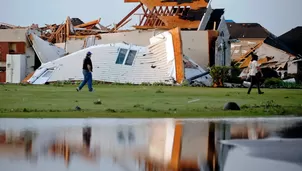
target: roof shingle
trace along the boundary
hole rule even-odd
[[[228,30],[229,28],[230,35],[232,39],[245,38],[263,38],[263,39],[267,38],[270,34],[266,29],[259,24],[257,23],[236,23],[230,22],[232,23],[227,22]]]
[[[299,27],[294,28],[289,31],[278,37],[279,40],[283,42],[296,53],[301,55],[302,57],[302,26],[297,26]]]

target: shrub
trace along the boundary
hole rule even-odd
[[[223,84],[225,81],[227,77],[228,73],[230,69],[230,67],[224,66],[212,66],[210,70],[210,74],[213,79],[213,82],[214,86],[223,86]]]
[[[264,83],[266,87],[268,87],[275,86],[273,87],[280,85],[281,85],[282,81],[280,78],[269,78],[265,80]]]
[[[232,83],[238,83],[238,84],[242,83],[242,80],[239,76],[241,72],[241,70],[238,66],[232,65],[234,66],[230,67],[230,71],[231,71],[229,75],[228,74],[225,81]]]

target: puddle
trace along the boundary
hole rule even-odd
[[[89,171],[109,170],[114,171],[139,171],[168,170],[195,171],[265,171],[269,170],[280,171],[293,171],[302,170],[302,118],[277,118],[263,119],[195,119],[180,120],[168,119],[50,119],[0,119],[0,160],[1,170],[8,171],[43,171],[80,171],[84,170]]]

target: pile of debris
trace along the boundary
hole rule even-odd
[[[98,38],[100,38],[100,33],[104,33],[109,32],[109,29],[105,27],[100,24],[100,19],[91,21],[86,23],[85,23],[81,20],[78,18],[74,18],[70,19],[70,17],[67,17],[66,22],[62,24],[56,25],[58,24],[47,25],[44,27],[37,28],[41,33],[41,37],[42,39],[52,43],[63,43],[73,38],[76,39],[78,38],[81,39],[91,35],[95,35]],[[35,27],[31,27],[31,29],[36,29]]]
[[[297,53],[289,48],[282,41],[259,24],[255,23],[241,23],[229,22],[227,24],[231,34],[232,46],[231,50],[232,58],[234,65],[239,67],[243,72],[238,76],[245,80],[248,73],[248,66],[252,59],[251,54],[253,53],[259,56],[258,63],[264,72],[270,72],[274,71],[275,74],[268,73],[264,73],[268,78],[273,77],[276,75],[282,79],[286,79],[289,76],[294,77],[301,72],[299,68],[301,68],[301,59]]]

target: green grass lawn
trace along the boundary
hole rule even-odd
[[[96,91],[92,93],[88,91],[86,86],[81,92],[75,92],[76,85],[66,85],[62,86],[46,85],[37,86],[29,85],[25,86],[19,85],[0,85],[0,117],[21,118],[62,118],[95,117],[123,117],[127,118],[170,117],[180,118],[201,117],[248,117],[265,116],[288,115],[302,115],[302,90],[276,89],[262,89],[266,94],[260,95],[256,94],[256,89],[253,89],[251,95],[246,95],[247,89],[219,88],[183,87],[147,86],[113,85],[98,85],[94,87]],[[230,101],[238,103],[243,109],[239,111],[223,111],[224,104]],[[102,104],[94,104],[99,99],[101,99]],[[81,111],[75,111],[76,105],[80,107]],[[189,101],[195,101],[190,104]]]

